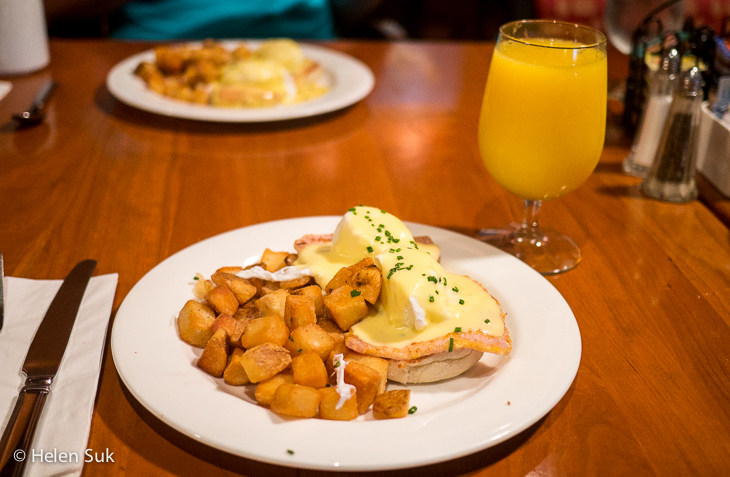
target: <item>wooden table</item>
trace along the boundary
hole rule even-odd
[[[105,75],[115,63],[150,46],[145,44],[53,40],[51,66],[40,73],[13,79],[14,89],[0,104],[0,244],[8,275],[40,279],[63,277],[78,260],[91,257],[99,261],[97,273],[120,273],[114,311],[144,273],[175,252],[217,233],[265,221],[312,215],[338,215],[354,204],[366,203],[387,209],[401,218],[472,234],[482,227],[503,225],[519,217],[521,203],[498,186],[482,166],[477,147],[476,128],[492,45],[472,43],[335,43],[330,46],[361,59],[375,71],[376,88],[366,100],[342,111],[307,120],[270,124],[208,124],[162,117],[135,110],[116,101],[104,86]],[[702,201],[677,206],[642,197],[638,180],[620,173],[629,142],[615,125],[619,106],[611,103],[606,148],[595,172],[580,189],[543,207],[542,223],[569,233],[584,248],[584,262],[575,270],[549,279],[572,307],[582,333],[583,353],[578,375],[566,395],[544,419],[501,445],[458,460],[395,473],[399,475],[730,475],[730,232]],[[86,464],[85,475],[313,475],[317,472],[283,468],[238,458],[193,442],[150,415],[120,382],[107,346],[88,447],[114,451],[115,464]],[[44,125],[19,131],[8,120],[10,113],[26,106],[43,80],[51,75],[60,83]],[[608,62],[612,81],[626,76],[626,60],[613,53]],[[712,204],[727,205],[720,196]]]

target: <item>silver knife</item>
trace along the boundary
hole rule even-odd
[[[85,260],[76,265],[66,278],[58,291],[37,331],[29,349],[22,369],[27,378],[24,386],[21,390],[11,417],[0,441],[0,475],[22,476],[27,459],[19,459],[20,456],[28,456],[39,419],[53,380],[61,363],[85,290],[96,266],[96,260]]]

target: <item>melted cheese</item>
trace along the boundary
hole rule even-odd
[[[324,288],[334,275],[343,267],[354,264],[366,257],[371,257],[382,272],[383,281],[379,299],[367,317],[352,327],[352,332],[363,341],[376,346],[385,345],[400,348],[414,342],[431,340],[454,332],[458,327],[464,332],[478,328],[499,337],[504,333],[501,311],[497,301],[478,284],[468,277],[447,273],[438,262],[438,247],[417,244],[407,227],[397,218],[376,208],[356,206],[345,215],[334,233],[332,242],[310,244],[300,252],[296,265],[308,268],[318,284]]]

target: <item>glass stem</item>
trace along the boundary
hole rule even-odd
[[[542,238],[542,234],[539,229],[538,222],[538,217],[541,201],[531,200],[524,199],[523,219],[519,229],[516,232],[517,235],[524,239],[532,241],[538,241]]]

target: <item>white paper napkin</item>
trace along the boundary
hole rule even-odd
[[[0,100],[2,100],[12,88],[12,83],[5,81],[0,81]]]
[[[40,420],[32,446],[32,451],[26,457],[26,476],[65,476],[80,475],[83,467],[106,334],[118,279],[117,273],[92,278],[88,285],[61,364],[53,383]],[[22,366],[34,335],[61,284],[62,280],[33,280],[9,277],[4,279],[5,301],[5,322],[0,334],[0,414],[3,420],[2,431],[6,427],[15,404],[17,396],[25,381]],[[44,454],[56,452],[52,459],[38,457],[41,450]]]

